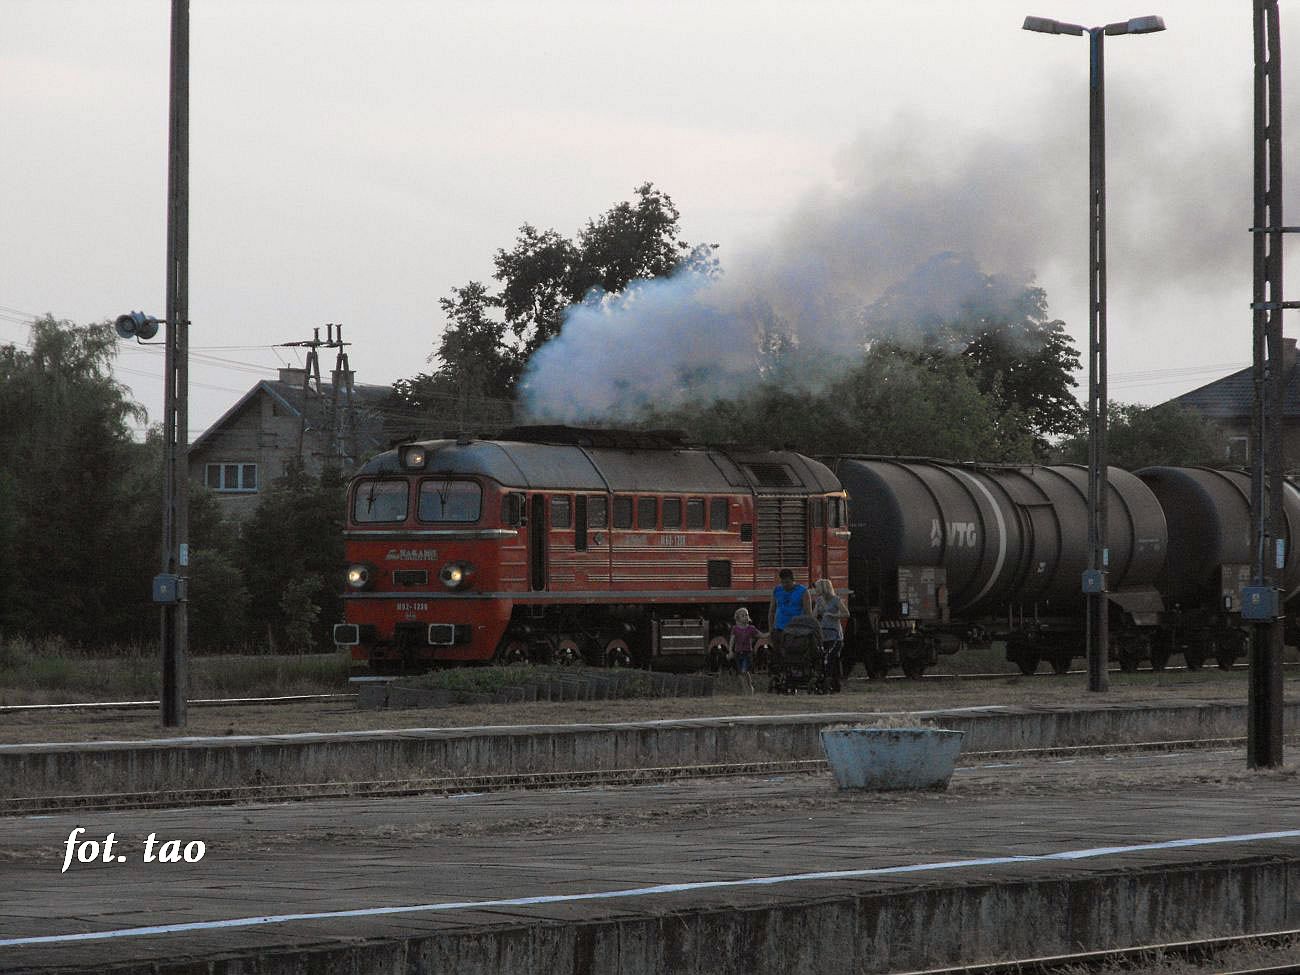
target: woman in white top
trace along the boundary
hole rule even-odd
[[[843,643],[843,633],[842,620],[850,618],[845,602],[836,594],[831,580],[823,578],[816,581],[813,588],[815,596],[813,614],[820,624],[823,653],[823,663],[832,691],[839,691],[841,687],[841,658]]]

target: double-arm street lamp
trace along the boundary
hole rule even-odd
[[[1090,560],[1081,585],[1087,601],[1087,642],[1090,692],[1108,690],[1108,600],[1107,596],[1108,544],[1108,499],[1109,487],[1107,445],[1105,182],[1104,40],[1107,35],[1136,34],[1162,31],[1166,28],[1161,16],[1146,16],[1092,28],[1029,15],[1024,22],[1023,29],[1050,34],[1088,35],[1090,39],[1089,210],[1089,468],[1088,495]]]

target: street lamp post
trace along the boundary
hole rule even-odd
[[[1161,16],[1146,16],[1092,28],[1029,15],[1025,20],[1022,29],[1051,34],[1088,35],[1090,40],[1089,171],[1089,457],[1088,504],[1089,569],[1083,573],[1082,588],[1087,600],[1086,631],[1090,691],[1108,691],[1108,614],[1107,575],[1109,559],[1108,540],[1108,502],[1109,486],[1107,441],[1105,171],[1104,40],[1107,35],[1135,34],[1162,31],[1166,28]]]

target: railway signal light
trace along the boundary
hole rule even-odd
[[[139,311],[132,312],[118,316],[115,321],[115,328],[119,336],[124,339],[136,338],[141,341],[146,341],[154,338],[158,331],[160,320]]]

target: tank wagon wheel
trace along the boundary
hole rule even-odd
[[[1040,659],[1037,655],[1033,656],[1022,655],[1016,661],[1018,668],[1023,676],[1033,676],[1037,671],[1040,663]]]
[[[922,660],[911,660],[905,658],[902,662],[902,669],[905,676],[910,679],[917,680],[923,676],[928,666],[926,662]]]
[[[1184,651],[1184,661],[1189,671],[1196,671],[1202,668],[1204,661],[1204,657],[1200,652],[1189,649]]]
[[[1139,660],[1135,655],[1122,651],[1119,655],[1119,665],[1122,673],[1134,673],[1138,670]]]
[[[864,666],[868,679],[873,681],[885,679],[890,669],[888,664],[882,659],[868,657],[864,662]]]
[[[1168,650],[1152,650],[1150,660],[1152,670],[1157,672],[1164,671],[1168,664],[1170,653]]]
[[[1072,658],[1059,656],[1051,658],[1051,664],[1054,674],[1059,675],[1064,675],[1069,672],[1072,662]]]
[[[606,668],[628,668],[633,666],[632,652],[625,640],[615,638],[605,643],[603,650],[603,658]]]
[[[577,666],[585,662],[580,646],[575,640],[569,637],[563,637],[556,642],[553,655],[555,663],[562,666]]]
[[[708,669],[714,673],[719,673],[726,668],[726,655],[729,642],[727,638],[722,636],[716,636],[709,641],[707,652]]]
[[[496,661],[499,665],[506,666],[528,663],[530,656],[527,643],[519,638],[506,638],[503,642],[497,653]]]
[[[1215,657],[1218,668],[1226,671],[1231,670],[1235,663],[1236,657],[1230,652],[1220,652]]]

